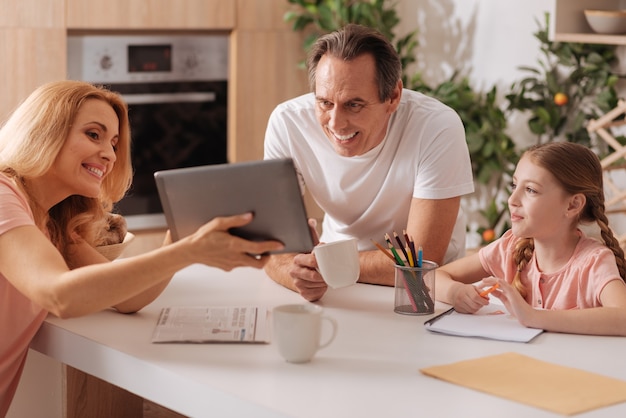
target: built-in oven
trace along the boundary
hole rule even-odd
[[[116,211],[125,216],[131,230],[161,228],[166,226],[153,175],[154,171],[227,162],[227,89],[228,67],[228,36],[224,34],[177,35],[69,35],[68,40],[68,78],[102,84],[122,94],[129,107],[132,140],[133,184],[127,195],[116,207]]]

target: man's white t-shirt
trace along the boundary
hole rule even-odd
[[[375,148],[360,156],[346,157],[337,154],[322,129],[315,115],[315,96],[310,93],[285,102],[276,107],[270,117],[265,137],[265,159],[293,158],[302,188],[306,187],[319,206],[325,213],[320,240],[326,242],[352,237],[359,239],[359,250],[374,250],[371,240],[383,241],[385,233],[400,232],[406,228],[412,198],[429,199],[444,199],[474,192],[471,164],[463,125],[458,115],[450,108],[438,101],[415,91],[404,89],[398,109],[391,117],[385,139]],[[466,228],[465,216],[460,209],[444,263],[464,255]],[[428,243],[415,243],[425,248]]]

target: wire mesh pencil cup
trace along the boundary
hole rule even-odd
[[[421,267],[415,267],[395,265],[395,293],[394,310],[396,313],[408,315],[428,315],[434,313],[435,301],[435,271],[438,266],[435,262],[424,260]]]

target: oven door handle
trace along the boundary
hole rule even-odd
[[[216,99],[216,94],[213,92],[189,92],[187,93],[161,93],[139,94],[127,94],[121,95],[127,104],[151,104],[174,103],[195,102],[193,103],[206,102],[214,102]]]

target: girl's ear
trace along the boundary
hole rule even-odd
[[[576,216],[580,214],[585,206],[586,202],[586,197],[583,193],[579,193],[572,196],[569,203],[567,211],[568,211],[568,215],[574,215]]]

